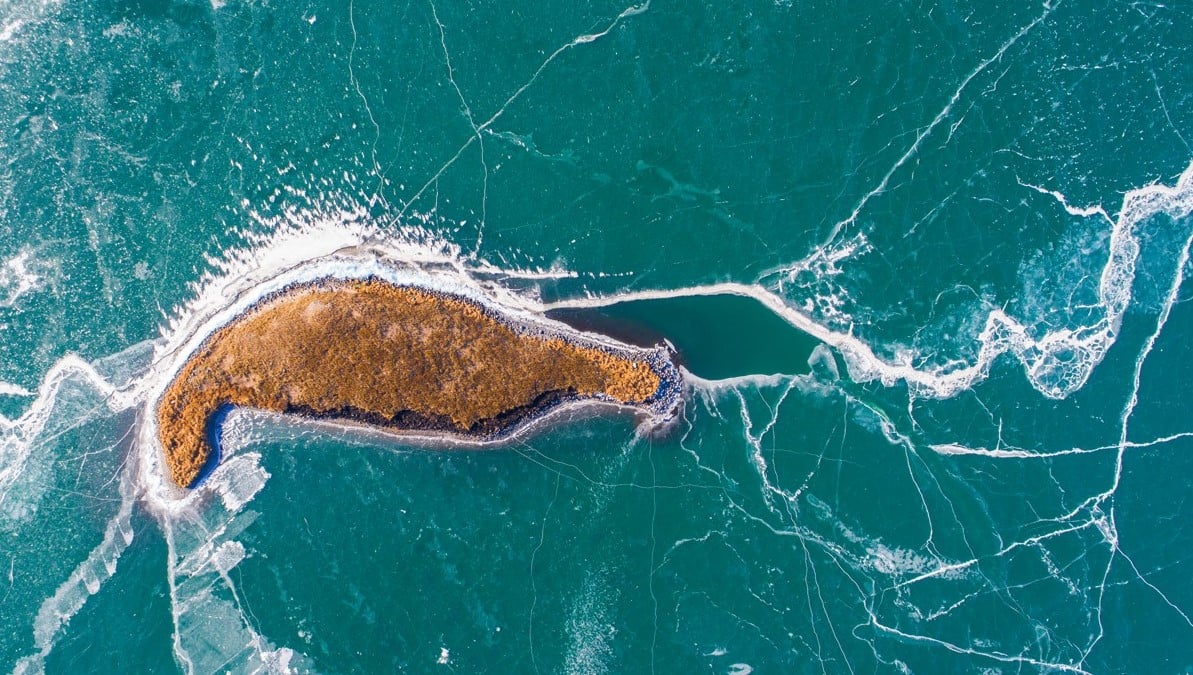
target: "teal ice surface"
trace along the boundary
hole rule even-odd
[[[570,672],[1183,672],[1193,667],[1193,599],[1188,481],[1193,455],[1188,268],[1193,150],[1193,8],[1187,3],[582,2],[10,2],[0,9],[0,411],[0,595],[0,669],[69,671]],[[143,503],[134,471],[137,421],[149,402],[121,403],[109,386],[135,388],[149,376],[152,344],[232,250],[252,252],[264,238],[346,213],[394,239],[452,243],[464,266],[575,273],[508,282],[552,302],[733,283],[769,296],[819,326],[825,346],[750,297],[645,299],[597,310],[632,333],[670,339],[695,377],[679,421],[663,433],[640,435],[625,415],[571,419],[502,450],[433,452],[276,419],[241,418],[230,472],[246,504],[212,495],[189,519],[170,520]],[[992,315],[1014,321],[984,334]],[[978,363],[972,378],[946,379]]]

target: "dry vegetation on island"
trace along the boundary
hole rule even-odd
[[[181,487],[192,486],[212,453],[206,435],[209,418],[226,404],[324,418],[342,418],[390,429],[444,431],[484,438],[500,432],[563,399],[603,395],[625,405],[646,402],[660,387],[660,378],[648,363],[563,339],[518,330],[472,301],[416,288],[395,286],[378,280],[325,280],[288,289],[266,299],[213,334],[192,356],[166,390],[157,408],[158,432],[172,480]]]

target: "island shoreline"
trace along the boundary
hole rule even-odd
[[[480,447],[505,443],[565,409],[578,409],[581,404],[596,403],[644,412],[658,423],[673,418],[682,397],[681,376],[672,352],[662,344],[651,348],[615,342],[608,337],[592,335],[545,316],[521,317],[526,311],[508,312],[475,298],[416,283],[398,283],[375,274],[352,278],[329,275],[288,283],[257,298],[207,335],[190,353],[159,400],[155,409],[163,451],[167,447],[171,413],[163,408],[179,380],[187,378],[193,363],[212,351],[213,346],[235,331],[236,326],[280,304],[310,295],[342,292],[350,294],[364,288],[380,287],[386,293],[408,293],[428,298],[444,307],[477,312],[483,319],[503,328],[530,345],[557,341],[569,350],[607,361],[646,364],[658,383],[652,392],[639,400],[622,400],[603,392],[579,392],[573,388],[559,387],[541,391],[528,401],[506,407],[496,415],[481,418],[464,428],[445,414],[408,409],[387,415],[349,405],[323,409],[300,403],[257,408],[270,414],[293,415],[312,422],[347,423],[352,427],[375,430],[382,435],[443,445]],[[258,406],[221,401],[204,423],[205,454],[193,478],[184,485],[177,478],[184,474],[172,463],[178,459],[166,451],[164,458],[176,485],[192,489],[202,484],[225,458],[221,440],[223,421],[234,406],[253,409]]]

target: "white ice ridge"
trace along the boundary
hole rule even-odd
[[[0,506],[4,505],[13,484],[22,473],[35,439],[41,434],[50,418],[61,387],[68,379],[77,378],[93,387],[104,396],[107,407],[112,411],[126,410],[139,400],[139,391],[134,387],[123,389],[117,388],[96,371],[93,366],[75,355],[68,355],[55,364],[43,379],[33,403],[23,415],[15,420],[0,415]]]
[[[90,364],[73,355],[68,355],[55,364],[46,375],[30,408],[15,421],[0,415],[0,506],[4,505],[25,469],[31,453],[38,444],[54,412],[55,403],[64,384],[69,381],[81,382],[93,388],[103,398],[94,413],[106,407],[111,413],[127,410],[141,401],[141,390],[135,385],[120,387],[108,381]],[[19,673],[43,672],[45,658],[68,622],[114,573],[120,556],[131,542],[133,535],[130,520],[134,491],[127,472],[121,475],[119,490],[122,502],[117,512],[106,526],[102,541],[41,606],[33,624],[34,644],[38,652],[20,660],[14,668]]]
[[[60,0],[6,0],[0,4],[0,22],[0,51],[5,51],[21,43],[27,27],[34,26],[51,15],[61,4]]]
[[[0,396],[15,396],[24,397],[33,396],[33,392],[19,385],[7,382],[0,381]]]
[[[133,540],[131,521],[133,498],[126,474],[121,478],[120,491],[122,501],[117,514],[107,523],[102,541],[41,606],[34,622],[34,642],[38,652],[20,660],[14,669],[14,673],[36,673],[44,671],[44,661],[53,648],[56,639],[70,620],[116,571],[119,558]]]
[[[25,22],[20,19],[15,19],[6,22],[0,29],[0,42],[6,42],[12,39],[14,35],[18,32]]]
[[[1155,183],[1126,193],[1110,234],[1108,260],[1100,275],[1097,306],[1102,310],[1100,318],[1089,325],[1057,328],[1038,335],[1001,309],[991,310],[979,335],[977,357],[970,363],[957,362],[935,367],[916,367],[914,354],[906,351],[889,360],[878,356],[870,345],[850,332],[834,331],[793,306],[778,293],[797,270],[805,269],[799,264],[781,269],[775,290],[759,284],[727,283],[671,290],[648,290],[557,301],[544,305],[544,309],[602,307],[627,301],[730,294],[754,298],[792,326],[836,348],[844,358],[851,377],[857,382],[877,380],[888,387],[903,381],[919,395],[946,398],[966,390],[985,378],[995,358],[1009,353],[1021,362],[1031,385],[1044,396],[1056,399],[1064,398],[1082,387],[1115,340],[1123,317],[1131,301],[1140,249],[1140,226],[1154,216],[1164,215],[1175,221],[1187,220],[1193,212],[1193,163],[1189,164],[1173,187]],[[1056,197],[1070,214],[1110,219],[1101,207],[1080,208],[1070,206],[1061,193],[1035,188]],[[1174,251],[1172,265],[1180,264]]]
[[[42,281],[36,270],[37,265],[33,258],[33,253],[32,249],[27,248],[0,264],[0,308],[6,308],[11,307],[24,295],[39,288]]]
[[[1114,450],[1151,448],[1187,438],[1193,438],[1193,432],[1182,432],[1142,442],[1130,441],[1088,448],[1070,448],[1058,450],[1033,450],[1021,448],[1005,447],[987,448],[973,447],[952,443],[928,445],[930,449],[941,455],[970,456],[977,456],[1000,459],[1048,459],[1066,456],[1099,453]]]
[[[313,672],[303,655],[284,647],[278,648],[255,628],[230,572],[248,556],[247,548],[235,538],[256,519],[256,514],[242,509],[264,486],[270,475],[260,466],[260,454],[246,453],[234,457],[216,469],[207,483],[181,500],[186,506],[160,516],[168,548],[167,578],[169,585],[174,627],[174,654],[185,673],[232,672],[267,672],[272,673]]]

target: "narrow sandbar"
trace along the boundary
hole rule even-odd
[[[471,299],[413,286],[401,286],[377,279],[326,279],[290,286],[261,300],[212,334],[187,361],[163,393],[156,410],[158,433],[171,479],[180,487],[192,487],[215,451],[210,433],[213,416],[235,406],[323,419],[341,419],[393,431],[441,432],[479,441],[496,439],[564,402],[589,399],[658,410],[671,405],[678,389],[674,367],[665,352],[616,346],[535,323],[516,320]]]

